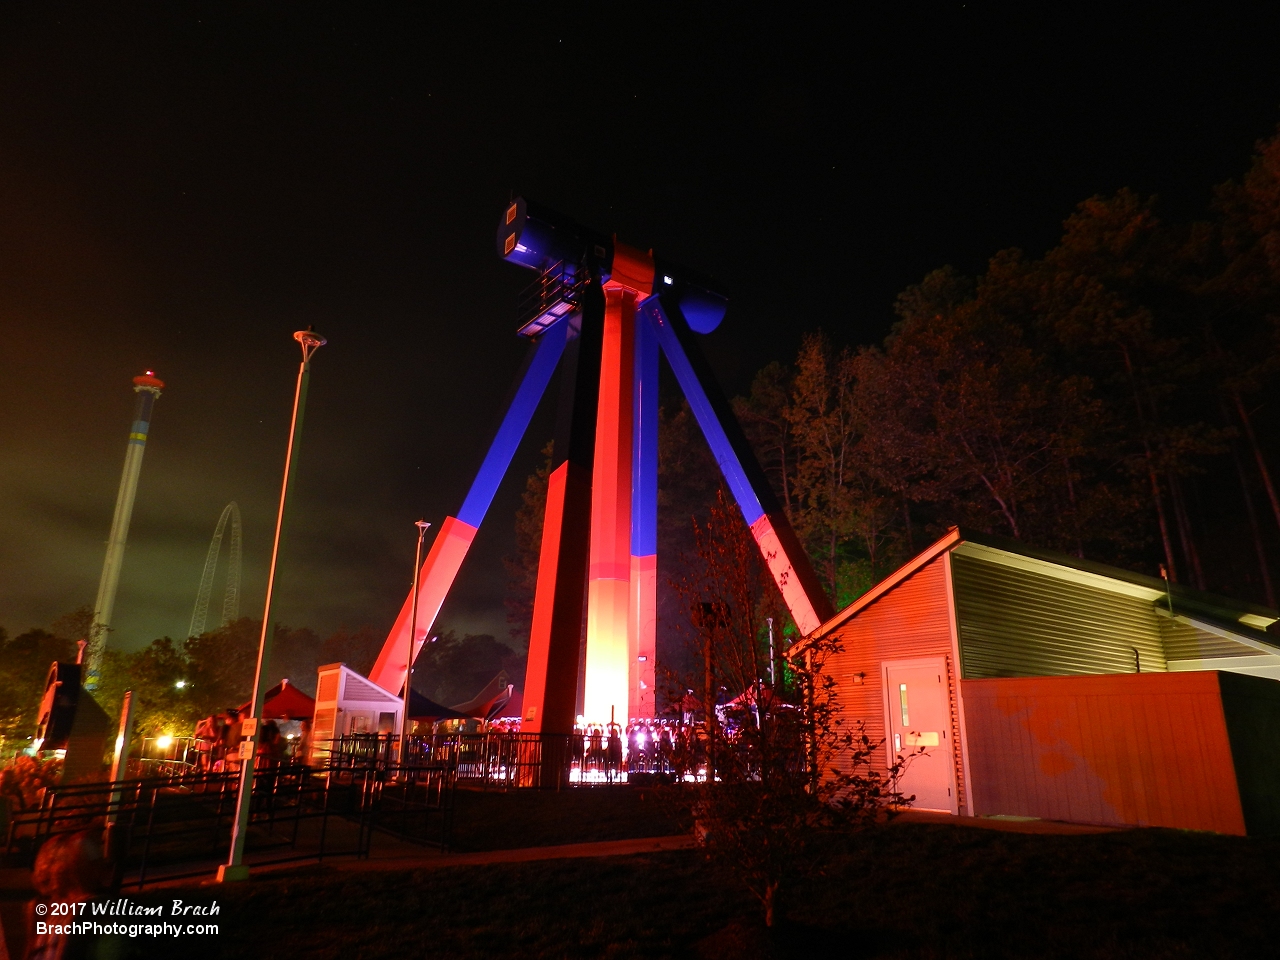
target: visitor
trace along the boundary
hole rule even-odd
[[[279,764],[283,751],[283,743],[277,723],[269,719],[264,722],[261,727],[255,752],[255,768],[260,769],[273,769]]]
[[[300,721],[298,736],[292,742],[292,753],[290,759],[294,765],[306,765],[309,761],[309,751],[311,735],[311,726],[308,720],[304,719]]]
[[[608,727],[606,779],[610,782],[621,772],[623,750],[621,734],[621,727],[616,723],[611,722]]]
[[[122,955],[123,951],[106,949],[105,938],[87,934],[37,933],[36,919],[46,917],[47,903],[83,903],[91,900],[102,890],[107,879],[107,867],[101,847],[87,830],[75,833],[55,835],[44,843],[35,859],[31,882],[39,897],[29,903],[27,929],[30,935],[26,956],[29,960],[77,960],[105,955]],[[54,928],[63,924],[49,924]]]
[[[227,772],[238,770],[240,766],[239,748],[242,737],[243,725],[238,708],[228,708],[224,713],[222,769]]]

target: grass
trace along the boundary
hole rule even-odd
[[[762,930],[758,906],[730,874],[721,873],[700,851],[401,871],[349,870],[338,864],[261,873],[242,885],[173,887],[129,896],[142,903],[221,902],[219,937],[122,942],[123,957],[326,958],[692,958],[700,960],[806,957],[905,958],[1218,958],[1271,956],[1280,926],[1280,841],[1157,830],[1069,836],[1046,836],[901,821],[858,836],[832,836],[812,879],[791,888],[784,902],[786,925],[775,934]],[[507,793],[460,793],[454,849],[471,851],[660,835],[679,827],[680,811],[657,791],[621,789]]]
[[[183,957],[297,957],[582,958],[681,957],[744,960],[755,957],[998,958],[1221,958],[1272,956],[1280,912],[1280,842],[1155,830],[1079,836],[1026,835],[939,825],[901,823],[855,838],[834,836],[815,879],[791,890],[785,929],[772,935],[760,928],[756,904],[696,850],[623,858],[584,859],[412,871],[360,872],[311,867],[259,878],[239,886],[158,891],[136,899],[161,903],[178,896],[193,902],[221,901],[221,935],[213,940],[184,939]],[[173,943],[141,946],[136,956],[176,956]]]

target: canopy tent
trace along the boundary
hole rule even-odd
[[[514,687],[507,679],[505,672],[501,672],[474,697],[464,703],[455,705],[452,709],[465,716],[483,721],[487,721],[499,715],[511,698]]]
[[[411,720],[436,722],[437,721],[455,719],[466,719],[471,715],[442,705],[411,689],[410,694],[409,716]]]
[[[765,709],[774,709],[792,706],[775,697],[774,691],[767,685],[760,682],[749,686],[738,696],[721,706],[728,708],[752,708],[758,704]]]
[[[501,706],[497,716],[504,718],[521,718],[523,715],[523,696],[522,691],[517,690],[513,690],[508,700]]]
[[[315,712],[315,699],[309,696],[293,685],[285,678],[279,684],[267,691],[260,719],[293,720],[311,720]],[[251,716],[252,702],[247,702],[238,709],[242,717]]]

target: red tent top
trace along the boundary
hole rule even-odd
[[[313,718],[315,707],[315,700],[290,683],[287,678],[267,692],[261,717],[260,719],[309,720]],[[240,708],[241,716],[249,716],[252,703],[246,703]]]
[[[501,706],[499,713],[501,717],[522,717],[523,713],[523,692],[518,690],[513,690],[510,697],[505,704]]]

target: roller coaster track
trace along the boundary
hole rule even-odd
[[[241,570],[242,543],[241,518],[237,503],[233,501],[225,507],[217,523],[207,554],[202,577],[190,625],[189,636],[200,636],[205,630],[209,602],[215,576],[221,544],[228,517],[231,521],[231,540],[221,622],[222,627],[238,618]]]

